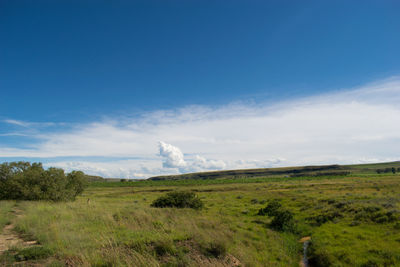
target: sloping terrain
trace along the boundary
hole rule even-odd
[[[233,170],[202,172],[177,175],[157,176],[149,178],[149,180],[169,180],[192,179],[208,179],[231,178],[241,178],[279,176],[288,176],[292,177],[301,176],[320,176],[335,175],[337,176],[351,174],[367,173],[374,174],[378,170],[388,171],[388,169],[395,168],[396,172],[400,166],[400,161],[395,162],[369,164],[349,165],[328,165],[296,167],[270,168]]]

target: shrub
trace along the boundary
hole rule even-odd
[[[259,209],[258,214],[258,215],[262,215],[275,216],[282,205],[277,201],[279,200],[271,200],[265,208],[263,208]]]
[[[154,201],[151,205],[153,207],[163,208],[167,207],[186,208],[200,209],[203,208],[203,202],[192,192],[170,192],[165,195],[160,197]]]
[[[283,209],[281,203],[276,200],[271,200],[265,208],[259,209],[258,214],[259,215],[267,215],[273,217],[273,218],[270,224],[270,227],[276,230],[281,231],[290,231],[295,233],[296,229],[293,217],[293,213],[285,209]]]
[[[75,171],[65,175],[64,170],[57,168],[50,168],[47,170],[43,169],[42,163],[16,162],[0,164],[0,200],[8,199],[19,200],[44,200],[61,201],[74,200],[76,196],[82,193],[86,185],[86,177],[83,172]]]
[[[277,211],[273,219],[270,224],[271,228],[275,229],[279,231],[293,231],[295,230],[295,226],[293,218],[293,213],[289,211],[285,210],[281,211]]]

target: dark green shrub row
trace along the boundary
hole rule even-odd
[[[201,209],[203,206],[203,202],[192,192],[170,192],[165,195],[160,197],[154,201],[151,205],[153,207],[163,208],[167,207],[186,208]]]
[[[41,163],[17,162],[0,164],[0,199],[27,200],[40,200],[65,201],[74,200],[76,196],[82,193],[85,187],[87,182],[85,174],[79,171],[74,171],[65,175],[64,170],[57,168],[44,169]]]
[[[378,169],[375,171],[379,174],[384,173],[388,173],[392,172],[394,175],[396,172],[400,172],[400,167],[396,169],[397,168],[391,167],[393,168]]]

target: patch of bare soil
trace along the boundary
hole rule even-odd
[[[14,222],[10,224],[6,225],[3,229],[0,234],[0,255],[4,253],[6,251],[13,247],[26,247],[33,246],[38,244],[37,241],[33,240],[27,240],[29,241],[23,240],[14,230],[15,226]],[[22,212],[20,210],[15,209],[12,211],[16,214],[16,218],[22,216]]]

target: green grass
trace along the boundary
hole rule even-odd
[[[148,180],[133,181],[121,182],[94,182],[90,183],[90,187],[149,187],[172,186],[190,186],[203,185],[238,184],[259,183],[274,182],[297,181],[305,181],[327,179],[343,179],[349,177],[372,176],[369,174],[356,174],[358,175],[342,176],[320,176],[316,177],[314,176],[292,177],[275,176],[261,177],[236,178],[208,179],[195,179],[173,180],[162,180],[158,181]],[[386,173],[381,175],[387,175]]]
[[[15,201],[0,201],[0,234],[4,227],[4,226],[10,223],[11,223],[12,216],[13,217],[11,213],[12,209],[15,205]]]
[[[379,175],[366,173],[361,175],[314,177],[268,177],[204,180],[156,181],[93,183],[76,201],[64,203],[38,202],[18,202],[24,215],[16,219],[17,230],[38,240],[45,252],[52,252],[51,258],[57,259],[57,264],[80,266],[220,266],[231,257],[238,259],[243,266],[298,266],[302,252],[302,245],[298,241],[301,237],[311,235],[310,259],[313,266],[400,266],[400,175]],[[194,191],[205,205],[202,210],[151,207],[152,201],[172,190]],[[272,217],[257,215],[259,209],[266,207],[270,200],[279,200],[283,209],[293,213],[296,230],[288,232],[273,230],[270,225]],[[0,202],[1,212],[12,206],[12,202]]]

